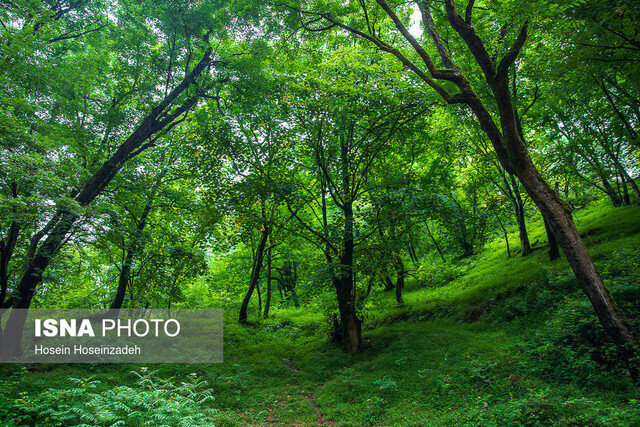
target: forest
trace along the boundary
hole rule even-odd
[[[25,325],[24,309],[154,310],[222,309],[225,351],[222,363],[0,363],[0,424],[10,426],[184,426],[288,425],[633,426],[640,420],[640,0],[0,0],[0,351],[5,361],[17,356]]]

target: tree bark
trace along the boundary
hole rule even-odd
[[[344,347],[347,352],[355,353],[359,350],[361,343],[361,321],[357,315],[355,305],[355,296],[353,278],[354,242],[353,228],[354,220],[352,203],[348,201],[344,203],[342,210],[344,214],[345,222],[343,249],[340,259],[341,263],[341,270],[338,277],[334,277],[333,281],[337,297],[343,334]]]
[[[622,196],[624,203],[625,207],[631,204],[631,202],[628,189],[627,181],[624,177],[622,173],[621,174],[619,170],[619,181],[621,182],[622,186]]]
[[[9,278],[8,268],[19,234],[19,227],[15,221],[11,223],[5,240],[0,241],[0,309],[5,308],[5,300],[7,295]]]
[[[258,280],[258,281],[256,284],[256,289],[258,297],[258,315],[259,317],[262,312],[262,297],[260,287],[260,280]]]
[[[550,260],[552,261],[558,259],[560,256],[560,254],[557,240],[546,219],[542,218],[544,223],[547,236],[549,249],[548,251]]]
[[[359,350],[361,343],[361,322],[356,313],[352,290],[352,275],[345,273],[341,278],[334,278],[333,282],[336,292],[340,317],[340,323],[342,331],[343,346],[348,353],[355,353]]]
[[[618,207],[622,206],[622,201],[617,191],[613,187],[609,181],[605,176],[601,175],[600,178],[603,186],[607,195],[610,199],[614,207]]]
[[[262,265],[265,247],[271,230],[269,224],[263,224],[261,232],[261,237],[257,248],[250,278],[249,287],[241,305],[239,316],[239,324],[247,324],[247,316],[248,306],[253,292],[257,285],[259,278]]]

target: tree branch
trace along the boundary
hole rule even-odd
[[[422,16],[422,20],[425,27],[434,42],[443,62],[444,66],[449,69],[453,68],[453,63],[451,60],[433,20],[429,7],[424,5],[422,1],[418,1],[417,4]]]
[[[471,26],[473,8],[475,0],[469,0],[469,1],[466,7],[465,14],[465,22]]]
[[[514,43],[511,47],[506,55],[500,62],[498,66],[496,76],[496,80],[500,80],[506,76],[510,67],[513,63],[519,54],[525,42],[527,37],[527,33],[528,23],[525,23],[521,29]]]

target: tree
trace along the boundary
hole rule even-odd
[[[346,7],[346,12],[360,11],[360,21],[347,21],[327,10],[305,11],[300,15],[305,27],[323,21],[331,28],[338,27],[372,44],[381,50],[394,56],[440,96],[448,105],[465,105],[472,111],[481,127],[491,142],[496,155],[503,168],[517,177],[542,214],[563,250],[579,284],[591,302],[600,321],[628,364],[634,380],[639,380],[639,372],[633,361],[640,348],[640,337],[616,305],[598,273],[574,224],[570,210],[539,173],[523,140],[509,84],[509,71],[525,45],[529,30],[529,22],[522,22],[510,46],[506,45],[506,26],[499,24],[504,30],[497,42],[502,49],[502,57],[498,60],[496,54],[492,55],[483,40],[486,25],[499,18],[487,11],[477,30],[472,24],[477,9],[470,0],[461,16],[454,0],[444,0],[444,13],[448,27],[460,36],[465,46],[466,51],[450,51],[457,45],[444,42],[432,15],[433,6],[429,3],[415,2],[421,13],[424,28],[440,57],[443,68],[439,68],[424,44],[410,33],[402,16],[403,9],[382,0],[375,0],[378,6],[393,24],[396,30],[417,56],[416,60],[408,53],[404,53],[404,45],[386,42],[392,37],[382,36],[383,19],[376,15],[380,22],[371,22],[367,2],[361,2],[353,8]],[[484,80],[473,85],[471,78],[472,73],[455,64],[461,59],[468,70],[479,66]],[[474,89],[483,85],[489,90],[490,96]],[[500,127],[491,112],[493,100]],[[513,10],[509,19],[518,19]]]
[[[413,103],[397,98],[395,93],[369,83],[369,74],[381,70],[374,56],[367,65],[367,58],[354,57],[347,49],[327,53],[327,64],[301,82],[293,85],[291,105],[291,116],[297,127],[297,132],[304,141],[311,162],[304,162],[300,169],[301,175],[287,203],[291,214],[323,252],[327,261],[330,279],[336,294],[345,349],[349,352],[357,352],[361,344],[361,322],[356,309],[356,274],[354,269],[357,247],[378,231],[367,232],[361,229],[357,212],[371,190],[372,174],[385,154],[391,150],[393,139],[400,129],[423,111],[416,110]]]
[[[209,43],[212,36],[212,30],[205,27],[212,22],[207,14],[214,12],[201,4],[177,11],[194,17],[201,13],[208,18],[197,21],[199,25],[179,29],[169,7],[155,33],[148,25],[142,35],[135,31],[130,33],[142,37],[132,44],[122,47],[123,57],[129,50],[138,49],[140,41],[145,40],[150,47],[158,43],[158,32],[173,36],[174,43],[164,43],[159,46],[168,53],[169,63],[156,63],[155,49],[149,49],[138,55],[141,62],[137,64],[148,72],[161,70],[163,74],[156,74],[154,84],[144,83],[146,95],[140,98],[137,108],[126,125],[121,125],[118,135],[120,140],[106,161],[100,166],[96,164],[89,165],[87,178],[76,187],[71,188],[69,202],[56,208],[50,217],[40,218],[39,222],[45,224],[31,238],[25,259],[23,273],[11,297],[11,306],[15,309],[24,309],[29,307],[36,288],[50,262],[59,252],[62,244],[69,236],[84,207],[88,206],[99,196],[128,161],[145,150],[155,145],[156,141],[184,120],[188,112],[194,108],[199,100],[217,85],[221,84],[228,79],[210,71],[225,68],[227,62],[216,59]],[[19,310],[13,310],[7,322],[7,327],[3,336],[3,350],[8,357],[18,352],[26,312]],[[131,4],[123,3],[120,11],[119,30],[130,24],[134,28],[138,28],[142,16],[129,14]],[[120,66],[127,67],[128,59],[121,58],[122,62],[115,62],[110,69],[117,81]],[[108,136],[113,130],[108,122],[102,121],[98,129]],[[180,40],[180,48],[185,54],[180,61],[176,59],[178,36]],[[156,101],[148,98],[150,93],[156,94]],[[134,93],[139,89],[134,79]],[[111,97],[107,94],[102,94],[107,100]],[[112,25],[113,32],[119,29]],[[130,75],[123,77],[126,82]],[[181,75],[177,70],[185,70]]]

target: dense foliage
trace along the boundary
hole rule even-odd
[[[631,425],[640,421],[639,371],[640,161],[640,6],[629,0],[531,1],[337,1],[131,0],[30,1],[0,1],[0,300],[3,352],[22,326],[10,308],[225,308],[225,363],[220,366],[165,366],[153,372],[146,367],[56,366],[3,367],[0,419],[16,425],[177,425],[295,423],[530,425],[555,423],[577,425]]]

